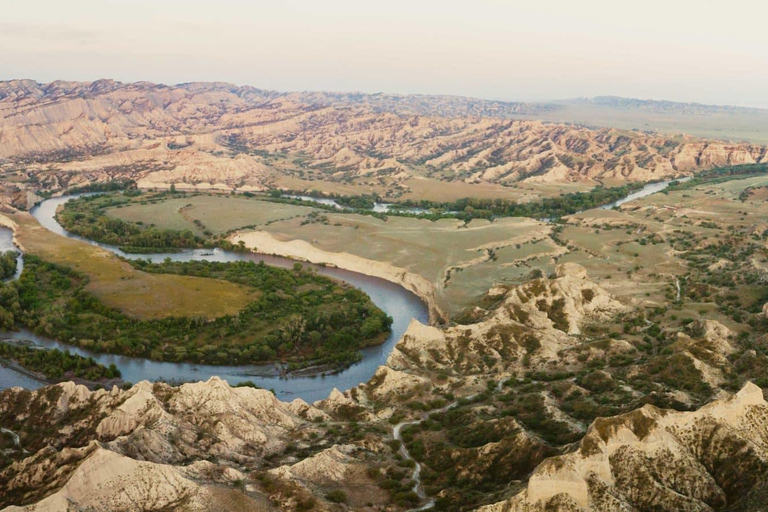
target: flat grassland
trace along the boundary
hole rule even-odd
[[[500,282],[518,282],[532,270],[527,260],[537,257],[548,264],[551,256],[562,251],[548,237],[551,225],[530,219],[518,218],[503,218],[493,222],[477,219],[468,224],[454,219],[430,220],[391,216],[384,220],[372,216],[328,212],[307,207],[273,203],[259,199],[224,195],[202,195],[192,197],[176,198],[145,206],[136,204],[107,210],[107,214],[127,221],[153,223],[160,228],[195,228],[194,219],[199,220],[214,234],[250,226],[254,229],[266,231],[283,241],[301,239],[327,252],[345,252],[369,259],[386,262],[424,277],[436,285],[441,306],[451,312],[459,311],[479,298],[493,285]]]
[[[566,184],[536,183],[515,183],[513,187],[490,183],[468,183],[460,181],[443,181],[435,178],[416,175],[404,181],[401,186],[405,189],[398,196],[386,200],[394,202],[408,200],[426,200],[436,202],[450,202],[469,197],[483,199],[507,199],[522,203],[536,200],[546,197],[556,197],[562,193],[583,192],[593,189],[596,183],[570,183]],[[291,176],[276,174],[273,179],[276,187],[302,191],[311,190],[325,193],[351,196],[355,195],[376,193],[383,197],[393,190],[392,185],[387,183],[373,183],[369,180],[357,179],[347,183],[342,183],[303,179]]]
[[[525,218],[504,218],[493,221],[475,220],[467,224],[450,218],[437,221],[391,216],[384,220],[370,216],[319,211],[309,207],[278,204],[257,199],[226,196],[201,196],[176,199],[154,206],[159,210],[143,210],[134,206],[109,210],[109,214],[128,220],[147,222],[151,216],[164,227],[174,227],[189,211],[213,231],[224,232],[249,226],[269,233],[280,241],[303,240],[322,250],[337,253],[343,252],[391,264],[422,276],[435,285],[440,307],[450,314],[456,314],[475,303],[492,286],[520,283],[528,279],[535,269],[547,274],[560,262],[575,262],[584,266],[591,277],[617,296],[651,306],[665,306],[676,297],[676,281],[689,271],[690,263],[681,251],[687,237],[705,245],[719,242],[729,231],[753,228],[761,233],[768,225],[768,188],[768,175],[660,193],[625,204],[621,211],[596,209],[567,217],[563,225],[548,224]],[[681,314],[694,316],[715,309],[712,302],[687,301]],[[745,300],[758,292],[745,285]]]
[[[560,260],[577,262],[587,268],[589,275],[613,294],[650,306],[666,307],[677,300],[677,284],[681,284],[683,302],[666,315],[684,318],[704,318],[716,320],[737,331],[747,328],[721,312],[722,305],[712,300],[706,291],[712,287],[694,280],[727,275],[740,266],[743,275],[768,271],[768,261],[763,254],[745,258],[741,244],[763,240],[768,226],[768,204],[763,198],[764,187],[768,186],[768,176],[758,176],[652,195],[623,205],[621,211],[594,210],[571,216],[559,237],[570,249]],[[740,284],[738,288],[739,301],[745,307],[766,300],[766,286],[758,282]],[[706,261],[703,270],[693,267],[697,261]],[[720,250],[721,244],[733,244],[732,248]],[[746,189],[755,191],[743,198]]]
[[[17,223],[16,238],[25,251],[50,262],[70,267],[88,276],[90,280],[86,288],[108,306],[115,308],[130,316],[146,319],[170,317],[205,317],[209,319],[238,312],[253,300],[256,290],[227,281],[197,277],[146,273],[136,269],[107,251],[89,244],[57,235],[44,228],[30,214],[19,213],[7,216]]]
[[[155,202],[143,201],[139,198],[127,206],[110,208],[107,214],[129,222],[141,222],[145,224],[153,224],[160,229],[189,230],[199,236],[206,230],[213,234],[219,234],[247,226],[259,227],[272,222],[306,215],[318,209],[308,207],[262,201],[242,196],[222,195],[199,195],[165,199]]]

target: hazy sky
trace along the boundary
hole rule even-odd
[[[727,2],[676,0],[646,0],[639,2],[592,0],[467,0],[463,1],[277,0],[266,1],[216,0],[50,0],[18,2],[0,0],[0,79],[31,78],[39,81],[111,78],[123,81],[149,80],[154,82],[225,81],[278,90],[340,90],[347,91],[454,94],[509,100],[539,100],[610,94],[632,97],[768,106],[768,4],[763,0],[731,0]]]

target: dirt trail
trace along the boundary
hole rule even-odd
[[[415,464],[412,478],[414,482],[413,489],[421,500],[428,500],[425,504],[417,508],[410,509],[406,512],[418,512],[430,509],[435,506],[435,499],[427,496],[423,488],[420,476],[421,470],[421,465],[409,453],[402,438],[402,428],[409,426],[419,424],[433,414],[445,412],[457,406],[460,401],[457,400],[441,408],[425,413],[422,417],[417,420],[405,421],[394,426],[393,431],[393,438],[401,442],[399,453],[407,460],[412,460]],[[471,400],[478,395],[474,394],[463,398],[463,400]],[[496,387],[496,391],[500,390],[504,382],[499,382]]]
[[[8,429],[0,427],[0,432],[5,433],[10,435],[13,440],[15,447],[21,449],[21,446],[19,435],[12,431]],[[24,453],[30,453],[23,449],[22,449],[23,454]]]

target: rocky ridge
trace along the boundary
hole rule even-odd
[[[599,419],[590,428],[574,452],[546,460],[532,473],[525,490],[508,501],[481,508],[482,512],[621,510],[753,510],[768,497],[768,431],[765,427],[768,416],[768,406],[759,387],[749,383],[733,396],[709,404],[694,412],[673,412],[649,406],[617,417]]]
[[[551,275],[519,285],[492,288],[475,323],[440,328],[413,322],[387,362],[368,382],[314,404],[280,402],[269,391],[231,387],[219,379],[173,387],[142,382],[127,390],[92,391],[68,382],[32,392],[16,388],[0,392],[0,424],[18,434],[21,446],[5,453],[12,459],[0,468],[0,505],[10,510],[116,510],[181,508],[191,510],[405,510],[419,503],[401,446],[392,439],[392,424],[410,422],[401,433],[410,457],[419,457],[423,489],[444,509],[465,510],[473,503],[497,502],[481,509],[486,512],[577,510],[744,510],[765,498],[768,469],[768,407],[759,388],[749,383],[733,397],[721,389],[719,399],[694,411],[680,412],[652,405],[638,406],[629,412],[584,423],[562,400],[570,395],[588,395],[600,387],[627,388],[613,368],[591,367],[592,362],[629,354],[633,348],[623,339],[592,344],[589,327],[632,312],[634,305],[621,303],[589,278],[582,266],[565,262]],[[733,332],[717,321],[692,322],[674,343],[677,356],[718,369],[734,351]],[[692,404],[693,392],[676,389],[666,394]],[[563,369],[592,368],[585,375],[555,374]],[[534,380],[548,378],[560,387],[545,388]],[[646,399],[636,389],[627,395],[637,404]],[[638,366],[627,369],[627,376],[643,369]]]
[[[408,189],[408,179],[421,177],[469,183],[564,182],[644,181],[680,175],[715,166],[766,162],[766,148],[755,144],[721,142],[608,129],[593,130],[577,126],[505,119],[506,109],[478,100],[407,97],[306,93],[282,93],[218,83],[165,86],[143,82],[127,84],[106,80],[89,83],[59,82],[40,84],[27,80],[0,82],[0,159],[6,159],[7,168],[25,173],[25,177],[52,189],[129,176],[145,187],[169,187],[208,190],[259,190],[273,185],[277,175],[311,181],[315,180],[384,186],[394,197]]]
[[[60,510],[63,502],[78,507],[96,507],[103,510],[127,510],[140,501],[153,510],[185,503],[192,510],[216,510],[213,501],[216,492],[205,490],[210,484],[242,481],[245,477],[235,468],[257,463],[265,458],[283,451],[296,430],[327,417],[325,413],[298,399],[289,404],[281,402],[269,391],[245,387],[233,388],[216,377],[208,381],[186,384],[174,388],[164,384],[142,382],[125,391],[116,388],[91,392],[86,387],[69,382],[33,391],[14,388],[4,391],[0,411],[2,422],[20,432],[22,446],[33,455],[18,460],[0,471],[0,504],[39,502],[42,510]]]

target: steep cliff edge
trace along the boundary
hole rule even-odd
[[[768,497],[768,406],[759,387],[749,382],[742,390],[728,398],[713,402],[694,412],[676,412],[648,406],[619,416],[599,419],[594,422],[574,452],[546,460],[533,472],[524,491],[508,501],[479,509],[484,512],[496,512],[654,510],[672,511],[739,510],[758,510]]]

